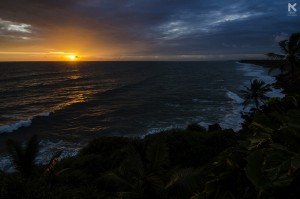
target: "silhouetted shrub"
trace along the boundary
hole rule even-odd
[[[188,131],[195,131],[202,132],[206,132],[206,129],[198,124],[196,123],[191,123],[193,124],[189,124],[186,129]]]

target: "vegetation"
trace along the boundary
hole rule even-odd
[[[271,85],[265,83],[264,81],[255,79],[253,80],[251,80],[251,82],[250,87],[246,87],[246,90],[242,90],[241,92],[243,99],[244,97],[244,101],[243,105],[246,106],[254,102],[257,110],[261,109],[259,108],[261,103],[265,105],[265,101],[269,98],[266,95],[267,92],[271,91]]]
[[[275,68],[280,68],[282,72],[282,74],[278,75],[277,78],[277,83],[275,86],[283,88],[287,94],[295,95],[300,88],[300,60],[300,32],[299,32],[291,34],[288,40],[283,40],[278,43],[281,50],[282,54],[270,53],[266,53],[267,56],[280,61],[280,64],[274,64],[271,68],[271,70]]]
[[[202,199],[250,199],[254,198],[265,199],[300,198],[300,193],[300,98],[299,91],[294,84],[298,84],[299,73],[294,73],[295,77],[293,81],[288,83],[291,87],[287,96],[281,99],[277,98],[266,99],[264,94],[271,87],[258,80],[253,80],[245,93],[245,105],[252,100],[256,105],[256,109],[248,114],[242,130],[236,133],[229,129],[225,130],[221,129],[216,125],[212,125],[208,130],[196,124],[191,124],[185,129],[175,129],[147,136],[142,139],[137,139],[121,137],[100,137],[90,142],[77,156],[67,158],[57,161],[60,154],[55,154],[48,165],[37,165],[33,163],[38,150],[37,138],[33,137],[24,148],[12,141],[9,141],[13,161],[16,167],[17,171],[13,173],[0,173],[0,198],[65,198],[94,198],[119,199],[143,198]],[[279,78],[276,86],[281,86],[286,90],[287,78]]]
[[[35,162],[34,161],[38,153],[39,149],[39,142],[38,144],[37,136],[33,136],[28,142],[24,148],[22,147],[20,143],[17,142],[12,140],[8,140],[7,143],[8,148],[12,156],[12,159],[15,166],[18,171],[25,177],[29,177],[33,174]]]
[[[0,198],[94,198],[189,198],[200,189],[203,183],[201,175],[201,166],[205,165],[225,149],[237,143],[237,134],[229,130],[224,130],[209,132],[199,126],[193,125],[187,127],[191,130],[176,129],[147,136],[143,139],[137,139],[118,137],[100,137],[94,140],[81,150],[78,156],[66,158],[51,166],[53,170],[52,175],[45,175],[45,172],[49,170],[49,166],[35,165],[35,173],[29,178],[25,178],[20,172],[12,173],[2,173],[0,179]]]
[[[267,53],[266,55],[272,58],[279,59],[283,61],[283,64],[281,64],[282,69],[288,70],[293,76],[295,72],[295,69],[298,65],[300,53],[300,32],[291,34],[288,40],[283,40],[278,43],[281,50],[282,54],[271,53]]]

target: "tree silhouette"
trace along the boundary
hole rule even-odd
[[[297,65],[298,61],[300,57],[300,32],[296,33],[294,33],[290,36],[288,40],[283,40],[278,43],[279,46],[281,50],[282,54],[270,53],[265,54],[269,57],[277,59],[283,60],[284,62],[282,66],[286,67],[287,65],[285,64],[289,63],[291,75],[294,76],[295,68]]]
[[[246,87],[246,90],[242,90],[241,92],[243,99],[244,97],[244,101],[243,103],[244,107],[254,102],[257,110],[259,110],[260,103],[265,103],[265,99],[266,101],[269,97],[266,96],[266,93],[270,91],[271,91],[271,85],[265,83],[264,81],[255,79],[253,80],[251,80],[251,82],[250,87]]]
[[[19,142],[9,139],[6,143],[12,158],[13,164],[14,162],[15,167],[24,177],[28,177],[32,176],[34,170],[35,164],[35,160],[39,151],[39,142],[36,135],[35,135],[30,138],[30,139],[25,146],[26,147],[22,147],[22,146]]]

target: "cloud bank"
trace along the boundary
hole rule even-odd
[[[0,3],[0,51],[40,51],[49,52],[53,51],[76,52],[92,60],[112,59],[131,60],[148,59],[185,60],[221,59],[231,59],[253,57],[259,56],[267,52],[278,50],[276,42],[294,32],[299,31],[300,23],[300,16],[288,16],[287,2],[283,0],[279,1],[266,0],[262,1],[255,0],[251,1],[229,0],[225,1],[173,0],[89,0],[82,1],[77,0],[11,0]]]

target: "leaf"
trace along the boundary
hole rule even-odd
[[[172,194],[184,196],[187,193],[192,193],[198,189],[201,180],[200,176],[198,172],[191,168],[187,168],[189,169],[183,169],[174,173],[171,178],[170,182],[165,186],[166,189],[172,192]]]
[[[256,151],[252,152],[246,159],[248,163],[245,168],[245,171],[248,178],[253,184],[257,189],[264,189],[267,185],[269,183],[264,177],[263,173],[264,155],[261,149]]]
[[[250,126],[248,127],[255,132],[259,132],[272,133],[273,131],[274,130],[266,126],[263,126],[263,125],[256,122],[252,122]]]
[[[131,145],[129,145],[124,148],[125,153],[125,157],[126,157],[119,167],[118,172],[123,176],[127,176],[133,178],[138,178],[144,175],[145,171],[144,164],[142,160],[141,156],[136,149]]]
[[[117,188],[119,192],[121,189],[122,191],[127,190],[132,190],[133,188],[133,186],[125,179],[124,179],[116,174],[117,173],[110,172],[106,172],[108,173],[104,173],[101,177],[101,181],[105,182],[105,185],[108,187],[113,188]]]
[[[281,49],[281,50],[284,54],[288,54],[289,52],[287,48],[287,41],[289,40],[283,40],[278,43]]]
[[[191,199],[207,199],[206,194],[205,192],[200,192],[202,193],[196,193],[193,197],[192,195]]]
[[[62,151],[59,151],[57,152],[53,155],[46,168],[44,172],[45,175],[51,175],[53,172],[58,162],[59,158],[62,153]]]
[[[209,198],[209,196],[214,194],[217,190],[218,192],[219,179],[218,178],[211,180],[207,182],[206,181],[204,193],[206,193],[206,197],[207,195]]]
[[[296,155],[298,156],[293,156],[295,157],[291,158],[291,171],[290,175],[293,175],[299,168],[300,170],[300,155]]]
[[[167,145],[163,142],[153,142],[148,145],[146,153],[147,157],[147,159],[149,162],[148,169],[153,170],[158,170],[168,163],[169,157],[169,153]]]

